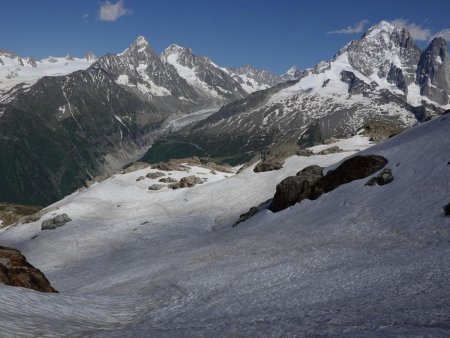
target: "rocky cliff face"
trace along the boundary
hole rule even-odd
[[[0,283],[11,286],[27,288],[38,291],[56,293],[57,291],[52,287],[50,283],[42,272],[28,263],[26,259],[19,250],[6,247],[0,246]]]
[[[417,81],[420,87],[420,93],[423,95],[440,104],[445,105],[449,103],[450,85],[450,62],[448,54],[448,49],[446,41],[441,36],[433,39],[427,49],[421,55],[417,68]]]

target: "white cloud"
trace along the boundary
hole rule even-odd
[[[99,16],[100,20],[113,22],[117,20],[119,18],[123,16],[128,14],[132,14],[132,10],[125,8],[123,0],[119,0],[115,3],[113,3],[109,1],[106,1],[101,4]]]
[[[432,37],[431,29],[423,27],[423,26],[407,20],[400,18],[399,18],[392,21],[390,22],[393,24],[397,24],[395,25],[406,27],[411,34],[412,38],[416,40],[425,41],[429,41]]]
[[[89,15],[90,14],[86,13],[82,16],[83,19],[84,17],[84,19],[89,17]]]
[[[433,37],[441,37],[448,41],[450,41],[450,28],[446,28],[448,29],[444,29],[435,34]]]
[[[364,31],[366,24],[370,21],[366,19],[364,19],[355,24],[356,25],[346,27],[338,30],[330,31],[329,30],[328,34],[352,34],[361,33]]]

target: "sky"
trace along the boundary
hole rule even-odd
[[[108,52],[117,53],[128,47],[138,35],[144,35],[156,51],[160,52],[173,43],[193,49],[194,53],[208,57],[221,66],[234,67],[249,64],[281,74],[293,65],[305,68],[313,66],[322,60],[330,60],[336,52],[348,42],[358,38],[371,26],[382,20],[393,21],[408,27],[416,39],[418,45],[424,48],[437,33],[450,40],[450,1],[442,0],[401,1],[385,0],[370,1],[306,0],[167,0],[163,1],[141,0],[3,0],[0,5],[0,47],[13,51],[22,56],[33,56],[37,58],[68,55],[82,56],[88,51],[93,51],[98,57]]]

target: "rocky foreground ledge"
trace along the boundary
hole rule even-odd
[[[38,269],[29,264],[19,250],[11,248],[0,246],[0,283],[11,286],[22,287],[32,289],[37,291],[57,293],[58,291],[55,290],[42,272]]]

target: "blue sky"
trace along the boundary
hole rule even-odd
[[[158,53],[172,43],[190,47],[198,54],[208,56],[221,66],[237,66],[247,64],[281,73],[295,64],[303,68],[312,66],[323,59],[329,60],[348,41],[358,38],[366,28],[382,20],[398,20],[412,29],[419,45],[423,47],[438,32],[450,39],[450,1],[440,0],[403,1],[383,0],[372,1],[280,0],[275,1],[261,0],[172,0],[158,1],[136,0],[78,0],[74,1],[58,0],[4,0],[0,5],[0,48],[6,48],[24,56],[32,55],[39,58],[51,55],[57,56],[69,54],[81,56],[90,49],[100,56],[108,52],[116,53],[122,51],[139,35],[144,35]]]

